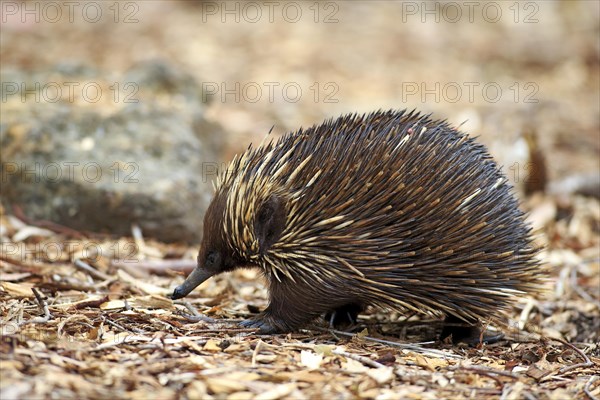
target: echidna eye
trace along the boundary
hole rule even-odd
[[[207,256],[205,262],[205,267],[210,268],[215,266],[218,257],[216,252],[210,252]]]

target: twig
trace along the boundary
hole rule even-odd
[[[105,302],[109,301],[109,295],[105,294],[103,297],[97,298],[92,297],[91,299],[88,299],[76,302],[74,305],[75,310],[76,309],[81,309],[89,307],[95,308],[99,308],[101,304],[105,303]]]
[[[387,367],[382,364],[367,357],[356,354],[350,353],[336,348],[332,350],[332,354],[341,356],[352,359],[356,361],[360,362],[365,365],[375,368],[382,368]],[[313,351],[316,349],[314,344],[286,343],[285,342],[282,346],[309,350]],[[259,340],[261,347],[264,347],[276,349],[277,346],[270,345],[266,343]],[[258,342],[256,348],[258,348],[259,346]]]
[[[12,210],[15,217],[29,225],[35,226],[47,229],[56,233],[62,234],[79,239],[83,239],[88,237],[86,235],[76,230],[60,224],[51,221],[43,220],[35,220],[26,216],[20,206],[16,204],[12,204]]]
[[[253,368],[256,367],[256,358],[260,350],[261,344],[263,344],[262,340],[260,338],[257,343],[253,352],[251,361],[251,365]]]
[[[218,329],[204,329],[194,330],[193,333],[251,333],[256,331],[256,328],[220,328]]]
[[[375,368],[385,368],[385,365],[382,364],[367,357],[356,354],[349,353],[341,350],[335,349],[331,353],[338,355],[355,360],[356,361],[360,362],[365,365]]]
[[[176,301],[173,303],[182,305],[186,307],[186,308],[192,315],[187,314],[183,313],[181,315],[190,321],[195,322],[204,321],[202,322],[216,323],[216,320],[207,316],[201,314],[193,307],[189,301]]]
[[[334,333],[331,329],[329,332],[338,342],[341,341],[341,338],[336,335],[335,332]]]
[[[378,362],[367,357],[356,354],[350,353],[337,348],[332,350],[332,354],[338,355],[358,361],[367,366],[374,368],[385,368],[386,366]],[[290,343],[284,343],[280,346],[286,347],[290,347],[315,351],[315,345],[308,344]],[[271,347],[275,348],[277,347],[262,342],[262,345]]]
[[[57,281],[41,282],[36,286],[41,289],[48,289],[54,292],[59,291],[75,290],[80,291],[90,291],[95,290],[95,286],[84,283],[78,280],[68,276],[62,276],[63,281],[55,282]]]
[[[487,394],[491,396],[495,396],[497,397],[502,394],[502,390],[490,388],[484,388],[473,386],[465,386],[461,388],[451,388],[445,387],[444,389],[449,391],[454,392],[462,393],[469,392],[473,393],[473,397],[476,394]],[[459,394],[455,395],[459,397]]]
[[[230,323],[239,324],[244,321],[237,318],[221,318],[223,319],[219,319],[218,322]]]
[[[506,400],[506,399],[511,392],[512,390],[512,386],[510,385],[506,385],[502,387],[502,394],[501,392],[500,400]]]
[[[5,254],[0,253],[0,261],[3,261],[8,263],[14,265],[31,270],[35,268],[31,265],[26,264],[19,260],[9,257]]]
[[[577,294],[585,300],[591,303],[596,305],[596,307],[600,308],[600,301],[597,300],[590,295],[586,292],[578,285],[577,280],[577,271],[575,267],[571,271],[570,278],[570,282],[571,286]]]
[[[503,388],[500,400],[506,400],[512,392],[514,385],[513,386],[509,385],[507,385],[503,387]],[[524,390],[521,394],[523,398],[527,399],[528,400],[538,400],[535,396],[530,393]]]
[[[461,359],[462,357],[450,353],[446,353],[435,349],[430,349],[424,348],[416,344],[408,344],[389,341],[375,338],[367,336],[361,336],[361,339],[368,341],[379,343],[408,350],[414,351],[418,353],[427,354],[431,354],[440,357],[445,357],[450,358]],[[331,330],[320,328],[316,328],[319,330],[332,332],[340,335],[352,338],[353,337],[357,337],[357,335],[352,333],[338,330]],[[419,344],[430,344],[434,342],[423,342]]]
[[[472,372],[483,375],[489,376],[495,379],[492,375],[498,375],[508,377],[515,380],[519,380],[519,376],[516,375],[510,372],[496,370],[489,368],[480,367],[472,366],[458,366],[460,367],[449,368],[450,371],[458,371],[463,370]]]
[[[82,260],[78,258],[76,258],[73,262],[76,267],[83,271],[87,273],[94,278],[99,279],[105,281],[109,280],[114,279],[108,275],[92,267],[88,264]]]
[[[592,376],[585,385],[584,388],[584,393],[592,400],[599,400],[592,394],[591,389],[592,383],[598,379],[598,376]]]
[[[161,253],[154,248],[147,246],[145,242],[141,228],[137,224],[133,224],[131,228],[132,237],[136,246],[137,255],[144,255],[154,257],[161,256]]]
[[[141,334],[146,333],[142,330],[137,328],[128,329],[114,322],[107,318],[104,318],[104,322],[124,332],[133,332]]]
[[[567,195],[577,193],[598,198],[600,195],[600,175],[594,171],[589,173],[580,173],[571,175],[559,181],[554,181],[549,185],[548,192],[552,194],[563,194]]]
[[[593,363],[586,354],[575,346],[561,339],[555,338],[549,338],[552,340],[559,342],[572,349],[580,355],[584,360],[584,362],[564,367],[559,370],[559,373],[564,373],[573,370],[573,369],[589,367],[593,366]]]
[[[558,278],[556,282],[555,293],[556,296],[559,297],[563,296],[565,292],[566,282],[570,273],[571,265],[565,265],[560,271]]]
[[[164,260],[135,260],[135,264],[130,260],[112,260],[110,265],[118,267],[130,267],[133,263],[136,269],[138,270],[142,269],[158,275],[164,275],[168,270],[186,272],[191,272],[197,265],[197,261],[190,259],[168,259]]]
[[[531,393],[527,391],[523,391],[522,394],[527,400],[537,400],[537,398]]]
[[[32,291],[37,301],[39,306],[42,310],[45,316],[41,317],[36,317],[31,319],[27,321],[22,322],[21,325],[24,325],[34,323],[46,323],[50,320],[51,316],[46,300],[45,300],[36,288],[31,288]]]
[[[482,371],[475,369],[463,369],[463,370],[490,378],[496,382],[500,388],[504,388],[504,382],[497,376],[496,376],[488,371]],[[455,371],[459,371],[457,368]]]
[[[205,322],[214,323],[217,321],[213,319],[212,318],[198,315],[192,315],[184,313],[180,313],[181,316],[187,320],[191,322]]]
[[[189,312],[194,316],[200,316],[196,308],[193,307],[189,301],[176,301],[173,303],[184,305]]]
[[[529,319],[530,314],[535,304],[535,300],[532,298],[528,298],[525,306],[520,314],[518,322],[518,328],[522,331],[526,325]]]

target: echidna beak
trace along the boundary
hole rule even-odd
[[[175,288],[171,297],[174,301],[175,300],[182,298],[186,296],[195,288],[201,284],[212,276],[212,274],[202,268],[196,267],[186,279],[183,284]]]

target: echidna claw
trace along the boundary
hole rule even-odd
[[[247,328],[258,328],[260,334],[270,334],[275,333],[278,331],[273,325],[266,321],[266,316],[259,315],[253,318],[244,320],[245,321],[240,322],[240,325]]]

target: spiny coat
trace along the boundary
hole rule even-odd
[[[270,304],[264,312],[242,324],[259,328],[265,333],[298,329],[325,312],[358,312],[369,304],[404,311],[448,315],[472,323],[497,319],[498,311],[506,310],[515,295],[538,290],[540,282],[538,265],[523,214],[505,178],[484,147],[447,124],[413,112],[399,111],[380,111],[365,115],[347,115],[282,137],[276,141],[247,151],[234,159],[217,181],[215,196],[205,216],[203,238],[196,268],[183,285],[175,289],[173,298],[184,297],[196,286],[213,275],[241,267],[259,267],[269,282]]]

